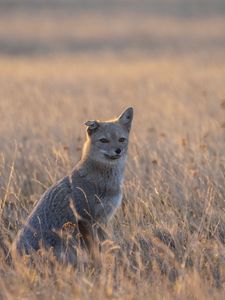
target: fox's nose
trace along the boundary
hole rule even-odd
[[[116,154],[120,154],[121,153],[121,149],[119,148],[118,148],[115,150]]]

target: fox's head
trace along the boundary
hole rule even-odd
[[[84,149],[84,155],[87,156],[97,162],[107,163],[114,164],[120,160],[125,159],[128,147],[129,135],[131,127],[133,116],[133,108],[130,107],[123,112],[120,116],[112,120],[108,121],[98,121],[94,120],[92,121],[88,121],[84,124],[87,126],[87,138]]]

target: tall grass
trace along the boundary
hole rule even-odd
[[[0,238],[0,298],[5,299],[191,299],[222,299],[224,295],[225,269],[225,173],[224,89],[225,67],[217,61],[211,62],[198,57],[187,57],[155,58],[153,62],[144,57],[137,60],[131,57],[125,60],[111,55],[94,58],[90,55],[85,57],[37,58],[19,58],[12,60],[6,57],[0,58],[0,125],[0,197],[1,201]],[[124,185],[124,199],[121,207],[107,228],[110,239],[102,244],[99,265],[96,269],[83,251],[79,252],[77,268],[60,265],[51,253],[38,252],[34,259],[34,264],[30,267],[28,257],[12,262],[8,252],[15,237],[34,204],[51,184],[69,172],[79,157],[85,134],[83,123],[86,119],[107,119],[117,114],[128,105],[134,106],[135,113]]]

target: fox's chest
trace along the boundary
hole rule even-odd
[[[118,192],[117,194],[111,195],[105,195],[103,198],[97,197],[97,208],[96,213],[97,211],[96,217],[98,221],[103,223],[107,223],[109,220],[115,213],[117,209],[121,205],[122,199],[122,192]]]
[[[121,192],[119,193],[118,194],[111,197],[110,196],[108,200],[106,197],[106,205],[109,205],[112,209],[114,211],[121,205],[122,199],[122,194]]]

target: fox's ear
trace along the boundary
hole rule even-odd
[[[90,120],[92,121],[87,121],[84,123],[87,127],[87,131],[90,136],[94,131],[98,129],[99,125],[99,123],[95,120]]]
[[[130,130],[133,117],[133,108],[131,107],[127,108],[118,118],[118,122],[123,125],[128,129],[129,132]]]

